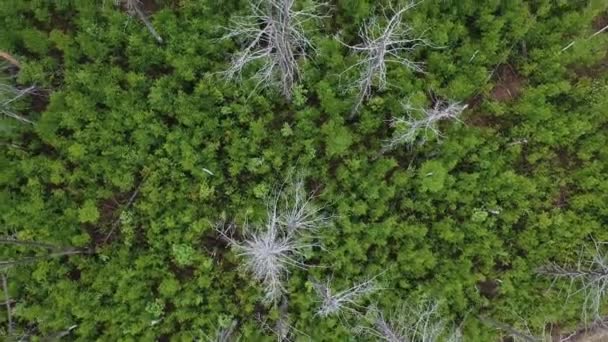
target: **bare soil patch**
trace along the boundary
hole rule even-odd
[[[149,14],[155,13],[159,10],[159,6],[156,2],[156,0],[140,0],[140,7],[144,13]]]
[[[482,295],[487,298],[490,299],[496,298],[499,294],[500,290],[499,286],[499,282],[497,280],[489,279],[491,280],[480,281],[477,283],[477,287]]]
[[[576,78],[596,78],[600,75],[608,72],[608,52],[599,62],[593,65],[589,66],[578,66],[573,68]]]
[[[598,31],[602,29],[607,26],[608,26],[608,12],[606,12],[595,17],[592,23],[592,28],[594,31]],[[608,33],[608,30],[606,30],[602,33]]]
[[[568,188],[564,186],[565,187],[560,187],[559,192],[553,201],[553,205],[557,208],[561,209],[565,208],[568,204],[569,200],[569,190]]]
[[[608,317],[604,317],[601,321],[597,322],[591,326],[582,328],[572,334],[562,334],[561,338],[563,339],[569,337],[568,341],[577,342],[608,342]]]
[[[515,71],[514,68],[507,64],[499,66],[496,72],[496,83],[489,96],[496,101],[507,102],[514,99],[520,95],[522,88],[525,84],[524,78]]]

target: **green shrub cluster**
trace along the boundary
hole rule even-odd
[[[295,171],[306,175],[306,186],[332,218],[332,226],[317,233],[324,247],[306,252],[308,269],[293,268],[287,284],[290,322],[298,340],[327,341],[367,340],[346,325],[354,316],[319,318],[313,282],[331,277],[338,289],[377,275],[383,289],[368,300],[389,313],[409,298],[430,297],[441,301],[443,316],[461,326],[466,341],[495,341],[501,333],[478,318],[487,317],[517,327],[526,324],[541,331],[547,322],[571,330],[581,324],[582,295],[565,299],[566,284],[537,276],[536,269],[550,262],[575,264],[580,249],[592,240],[608,241],[608,104],[607,33],[590,36],[606,24],[608,5],[602,0],[576,1],[470,0],[422,1],[403,18],[434,45],[416,50],[411,57],[426,64],[422,74],[394,64],[388,67],[389,88],[374,92],[355,118],[349,119],[354,99],[344,86],[356,76],[344,72],[358,60],[341,42],[357,44],[359,26],[391,5],[388,1],[333,0],[316,27],[307,28],[316,51],[300,61],[301,72],[289,102],[275,89],[256,90],[255,81],[227,82],[221,77],[239,43],[221,39],[233,16],[249,11],[246,1],[164,0],[142,2],[163,42],[159,44],[140,21],[109,1],[4,0],[0,2],[0,49],[18,59],[20,66],[5,70],[15,88],[37,87],[35,92],[16,101],[13,108],[35,123],[31,126],[7,117],[0,118],[0,227],[3,238],[42,242],[54,246],[0,244],[1,260],[37,260],[1,269],[7,280],[6,300],[12,314],[12,336],[64,336],[67,340],[90,341],[206,340],[237,322],[238,335],[245,341],[271,341],[280,307],[262,302],[263,290],[215,229],[217,221],[260,222],[266,219],[266,198]],[[437,141],[382,151],[394,132],[388,121],[403,114],[404,101],[426,108],[436,99],[453,99],[469,105],[460,122],[440,123],[442,135]],[[8,315],[0,309],[0,331],[8,337]],[[311,1],[297,1],[296,7],[311,6]]]

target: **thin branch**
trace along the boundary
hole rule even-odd
[[[460,334],[457,328],[453,332],[450,328],[449,321],[441,316],[439,302],[424,299],[413,303],[406,302],[396,311],[392,313],[391,317],[387,317],[375,306],[370,306],[364,318],[368,321],[369,327],[364,325],[359,327],[359,330],[365,334],[383,341],[392,342],[433,342],[445,339],[455,342],[459,341]]]
[[[24,89],[19,89],[3,79],[4,80],[0,80],[0,113],[17,120],[29,124],[33,124],[33,122],[21,115],[17,114],[13,106],[13,102],[14,102],[29,94],[33,93],[35,89],[34,85]]]
[[[140,187],[143,182],[140,182],[140,183],[135,190],[134,190],[125,206],[121,209],[121,213],[122,212],[128,209],[133,203],[139,193]],[[120,217],[114,221],[112,225],[111,229],[105,237],[103,241],[103,244],[107,243],[107,242],[118,226],[120,222]]]
[[[220,235],[235,251],[237,256],[243,259],[243,266],[257,281],[261,282],[265,291],[265,301],[273,302],[281,298],[285,290],[284,285],[292,267],[304,269],[308,266],[302,262],[304,250],[321,245],[307,242],[314,239],[314,232],[329,223],[327,217],[321,214],[319,207],[315,206],[312,201],[312,197],[306,194],[303,179],[297,179],[294,184],[276,190],[269,197],[266,204],[266,220],[263,225],[252,228],[245,224],[242,230],[243,236],[238,239],[234,238],[235,226],[230,224],[227,228],[221,223],[216,229]]]
[[[88,253],[90,251],[84,250],[68,250],[64,251],[51,253],[44,255],[31,257],[27,257],[17,260],[0,261],[0,269],[9,267],[17,265],[21,265],[34,262],[45,259],[47,259],[69,255],[72,255]]]
[[[163,43],[163,39],[162,38],[155,29],[146,16],[137,5],[133,6],[134,12],[135,11],[148,30],[157,41],[157,42],[161,44]]]
[[[214,342],[229,342],[233,341],[233,336],[235,333],[236,329],[238,325],[238,321],[236,320],[232,320],[229,326],[224,329],[221,329],[218,333]]]
[[[590,37],[590,38],[600,34],[607,30],[608,30],[608,25],[605,26],[601,29],[597,31],[593,34]]]
[[[7,281],[7,277],[3,272],[1,275],[2,279],[2,283],[3,291],[5,295],[5,303],[7,312],[8,322],[8,335],[11,336],[13,335],[13,324],[11,310],[11,300],[9,296]]]
[[[18,68],[22,67],[21,66],[18,60],[8,53],[3,51],[0,51],[0,57],[4,59],[11,64]]]
[[[140,8],[141,2],[140,0],[115,0],[115,4],[119,6],[121,2],[124,2],[126,8],[128,13],[132,14],[136,14],[144,24],[153,37],[157,40],[158,43],[162,44],[163,40],[162,38],[155,29],[146,16]]]
[[[31,241],[18,240],[10,239],[0,239],[0,244],[10,244],[23,246],[27,246],[43,248],[57,250],[61,250],[66,248],[64,247],[41,242]]]

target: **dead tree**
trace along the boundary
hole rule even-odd
[[[242,237],[238,239],[233,237],[235,226],[231,225],[227,228],[221,225],[216,229],[221,236],[237,252],[237,256],[242,257],[244,268],[252,274],[254,278],[262,283],[266,294],[265,299],[269,302],[273,302],[281,298],[284,292],[284,283],[291,267],[306,268],[305,264],[301,261],[304,249],[321,246],[320,244],[309,242],[315,239],[314,232],[328,224],[328,220],[312,202],[312,198],[305,192],[303,179],[296,179],[294,183],[286,186],[274,192],[269,198],[267,204],[266,222],[260,227],[252,228],[246,225],[242,231]]]
[[[584,298],[582,310],[583,320],[586,324],[588,321],[588,315],[592,316],[592,321],[597,321],[602,319],[602,314],[601,310],[608,292],[608,254],[605,250],[606,243],[594,241],[594,248],[588,251],[584,250],[579,254],[579,259],[575,265],[560,265],[556,263],[551,263],[544,266],[537,270],[538,274],[553,278],[554,282],[560,280],[564,280],[569,281],[568,298],[578,294],[582,294]]]
[[[435,301],[423,300],[414,304],[406,303],[388,318],[381,310],[374,306],[369,307],[365,317],[367,325],[360,326],[358,330],[364,334],[382,341],[391,342],[429,342],[444,341],[457,342],[463,340],[459,329],[452,329],[448,319],[444,318],[439,311],[440,305]]]
[[[320,299],[321,304],[316,313],[318,316],[325,317],[333,315],[339,315],[346,311],[354,313],[356,312],[356,308],[359,307],[358,302],[360,300],[365,296],[377,291],[379,288],[372,278],[361,283],[356,284],[345,290],[337,292],[332,291],[331,280],[328,280],[324,283],[313,283],[313,286],[317,295]]]
[[[306,245],[297,240],[293,234],[286,234],[278,224],[276,216],[272,213],[264,229],[254,230],[246,227],[243,232],[244,237],[241,241],[232,237],[232,232],[220,231],[222,236],[238,254],[236,255],[243,259],[245,269],[252,274],[254,278],[262,283],[265,291],[265,301],[272,302],[280,298],[284,291],[284,282],[289,272],[290,267],[304,267],[304,264],[297,260],[301,257],[301,251]]]
[[[313,202],[315,197],[312,193],[308,193],[305,188],[304,178],[298,177],[287,187],[280,192],[282,206],[280,210],[279,221],[288,231],[299,232],[305,231],[312,232],[316,231],[328,225],[330,218],[322,212],[323,208],[318,206]]]
[[[413,28],[402,20],[405,12],[415,7],[417,3],[411,3],[396,11],[389,20],[387,16],[381,19],[373,18],[359,30],[359,38],[363,41],[356,45],[346,45],[354,54],[362,55],[362,59],[353,66],[348,69],[355,68],[360,70],[360,76],[351,87],[358,90],[357,98],[351,114],[351,118],[355,116],[364,102],[371,96],[373,85],[379,90],[384,90],[387,85],[386,77],[388,64],[393,63],[416,72],[423,72],[422,63],[414,61],[406,55],[421,46],[432,46],[422,35],[416,35]],[[383,27],[380,22],[387,22]]]
[[[393,118],[390,125],[396,129],[392,138],[387,141],[383,147],[383,151],[388,151],[405,144],[413,144],[419,138],[419,144],[426,142],[428,136],[431,135],[437,138],[442,136],[437,124],[441,121],[458,120],[460,116],[467,106],[456,102],[437,101],[433,107],[429,109],[421,108],[415,108],[405,103],[404,108],[408,115],[407,117]]]
[[[139,0],[115,0],[116,7],[117,5],[118,7],[121,3],[124,4],[126,11],[131,15],[135,15],[139,17],[139,18],[144,24],[152,36],[156,39],[158,43],[163,43],[163,39],[158,33],[148,19],[145,14],[140,7],[142,2]]]
[[[242,44],[242,49],[234,54],[229,69],[223,73],[229,79],[241,78],[246,67],[251,64],[257,63],[257,69],[252,77],[256,82],[256,86],[277,86],[288,100],[291,98],[295,81],[299,75],[298,59],[306,57],[306,50],[311,49],[312,44],[305,34],[304,29],[305,22],[322,17],[313,13],[319,6],[319,4],[303,10],[294,10],[294,0],[251,0],[251,15],[238,17],[233,20],[233,25],[222,39],[235,39]]]

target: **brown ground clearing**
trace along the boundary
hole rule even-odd
[[[517,73],[514,68],[507,64],[503,64],[497,68],[496,75],[496,83],[490,94],[491,98],[497,101],[506,102],[516,98],[520,94],[525,82],[524,78]]]

